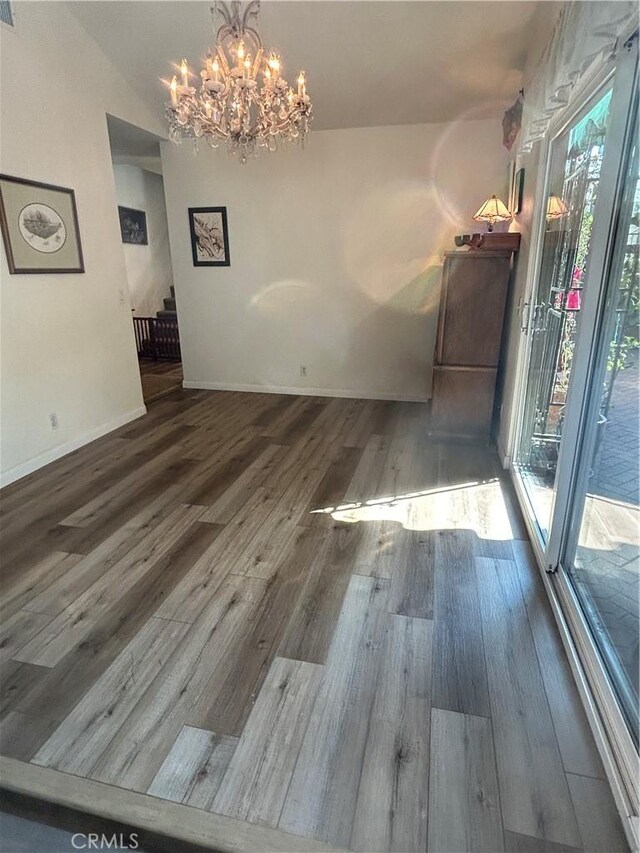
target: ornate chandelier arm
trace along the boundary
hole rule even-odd
[[[224,19],[227,27],[231,28],[233,19],[232,14],[226,3],[221,0],[216,0],[210,10],[214,24],[214,26],[218,15]],[[214,32],[215,34],[215,27]]]
[[[253,17],[256,21],[260,8],[260,0],[252,0],[247,5],[244,11],[242,19],[242,27],[244,31],[250,29],[254,32],[256,31],[248,26],[249,19]],[[239,11],[240,4],[239,0],[235,0],[234,6],[237,6]],[[257,32],[256,35],[259,40]]]
[[[241,3],[237,0],[233,0],[230,8],[224,0],[217,0],[211,8],[214,19],[219,14],[224,22],[216,33],[216,39],[219,43],[229,38],[241,41],[248,38],[252,42],[256,50],[262,47],[261,37],[256,29],[248,24],[251,18],[257,19],[260,7],[260,0],[252,0],[246,7],[241,18],[240,13]]]
[[[262,43],[261,38],[257,30],[253,27],[249,25],[249,21],[252,17],[256,21],[260,8],[260,0],[251,0],[244,11],[242,19],[242,30],[243,34],[250,34],[259,48],[262,48]]]

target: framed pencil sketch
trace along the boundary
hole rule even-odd
[[[0,174],[0,223],[10,274],[73,273],[84,273],[84,265],[74,190],[67,188]]]
[[[193,266],[229,266],[230,262],[227,217],[226,207],[199,207],[188,209],[193,261]]]
[[[139,245],[148,245],[148,238],[146,216],[144,211],[137,210],[122,206],[118,206],[119,217],[122,240],[123,243]]]

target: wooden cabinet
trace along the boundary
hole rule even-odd
[[[448,436],[486,439],[490,437],[497,372],[501,348],[503,323],[509,283],[512,253],[508,251],[447,252],[444,264],[435,356],[431,416],[431,432]]]

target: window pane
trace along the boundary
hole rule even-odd
[[[636,143],[630,161],[621,207],[612,266],[609,277],[603,331],[591,391],[598,397],[587,432],[581,459],[580,493],[576,497],[576,522],[577,540],[573,545],[574,557],[566,562],[577,593],[631,723],[633,732],[637,731],[639,619],[640,615],[639,550],[639,433],[640,429],[639,406],[639,275],[638,260],[639,242],[640,184],[638,178],[638,152]]]

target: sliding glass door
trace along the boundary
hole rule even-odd
[[[552,143],[546,199],[545,228],[536,294],[531,303],[530,346],[529,366],[522,425],[515,461],[542,543],[548,542],[555,491],[557,468],[576,338],[580,321],[585,275],[590,256],[590,247],[598,189],[606,143],[612,91],[610,85],[592,100],[571,124]]]
[[[620,51],[599,85],[549,141],[546,158],[535,275],[523,328],[526,342],[521,373],[513,467],[516,489],[562,630],[575,658],[579,682],[588,685],[588,706],[606,749],[622,813],[637,816],[640,578],[639,496],[640,490],[640,420],[639,235],[640,199],[638,136],[637,36]]]
[[[607,272],[594,361],[589,383],[587,411],[580,448],[570,521],[561,559],[606,666],[636,742],[638,733],[638,704],[640,591],[639,504],[640,481],[639,316],[639,241],[640,185],[638,174],[638,130],[636,118],[616,219],[611,263]]]

